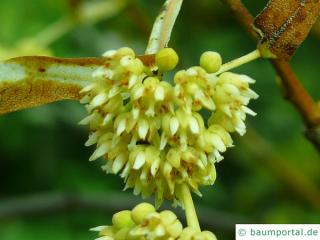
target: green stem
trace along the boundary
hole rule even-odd
[[[59,20],[48,27],[41,32],[34,38],[36,42],[40,43],[44,47],[48,46],[64,35],[69,32],[77,25],[93,24],[103,19],[107,19],[112,17],[119,13],[127,4],[129,2],[126,0],[109,0],[111,1],[93,2],[85,2],[79,5],[76,11],[76,20],[71,17],[64,17]]]
[[[178,15],[180,11],[183,0],[167,0],[163,6],[162,9],[155,22],[150,36],[148,45],[145,54],[155,54],[161,49],[167,46],[171,36],[172,30]]]
[[[51,44],[64,35],[70,31],[71,31],[74,26],[74,23],[71,18],[62,18],[48,27],[46,28],[34,37],[35,42],[39,43],[44,47],[50,46]]]
[[[130,1],[126,0],[111,0],[107,1],[86,1],[79,5],[78,10],[77,8],[76,13],[78,16],[78,24],[93,24],[103,19],[107,19],[112,17],[116,15],[126,7]]]
[[[222,73],[230,70],[257,59],[261,57],[261,54],[259,50],[257,49],[239,58],[233,60],[222,65],[219,71],[215,73],[214,74],[214,75],[218,75]]]
[[[189,187],[185,184],[184,183],[181,187],[181,195],[185,210],[186,217],[188,226],[191,227],[197,231],[201,231],[198,219],[193,201]]]

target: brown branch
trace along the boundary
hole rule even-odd
[[[272,60],[270,60],[281,79],[286,92],[285,95],[287,99],[296,109],[299,113],[303,120],[306,126],[306,136],[320,152],[320,110],[317,104],[303,86],[295,74],[293,70],[288,62],[275,59]],[[254,33],[253,29],[253,25],[254,19],[246,7],[242,4],[241,0],[220,0],[227,5],[235,16],[237,20],[254,39],[259,40],[258,35]]]
[[[252,16],[249,12],[248,10],[243,4],[241,0],[221,0],[232,12],[232,13],[236,19],[246,31],[252,38],[256,39],[259,37],[258,36],[257,32],[253,29],[252,25],[254,20]]]
[[[146,14],[146,10],[142,8],[141,3],[141,2],[137,0],[133,0],[129,2],[129,6],[126,10],[126,13],[131,22],[135,25],[136,29],[141,33],[143,37],[147,37],[148,39],[150,32],[151,27],[152,29],[152,23]]]

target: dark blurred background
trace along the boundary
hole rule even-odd
[[[0,240],[35,239],[58,240],[71,239],[94,239],[97,234],[87,231],[91,227],[110,223],[112,214],[116,211],[132,207],[142,199],[134,197],[131,190],[122,192],[123,182],[119,176],[107,175],[100,170],[101,162],[88,163],[88,159],[93,149],[83,147],[88,135],[88,129],[77,124],[86,114],[84,108],[77,102],[66,101],[0,116]],[[276,74],[267,60],[258,60],[233,71],[246,74],[257,80],[253,88],[261,97],[249,105],[259,115],[248,118],[248,133],[243,137],[234,136],[236,146],[225,153],[225,159],[217,165],[218,178],[214,186],[202,188],[203,198],[195,197],[203,229],[213,230],[221,240],[233,239],[234,223],[320,223],[320,159],[316,151],[303,135],[304,127],[295,109],[283,99],[280,87],[276,82]],[[47,46],[55,56],[63,57],[98,56],[106,50],[126,46],[133,47],[140,55],[144,52],[152,24],[164,1],[157,0],[127,0],[121,6],[97,21],[85,24],[79,22]],[[180,56],[180,69],[198,64],[200,54],[208,49],[221,52],[225,62],[255,49],[255,44],[235,21],[225,6],[218,0],[185,1],[173,32],[170,45],[176,49]],[[56,22],[74,15],[75,8],[84,1],[50,0],[1,0],[0,5],[0,59],[21,54],[32,54],[38,51],[37,47],[21,51],[21,40],[33,40]],[[314,29],[295,55],[291,62],[302,83],[314,97],[319,99],[319,53],[319,29]],[[267,0],[255,1],[243,1],[255,16],[265,5]],[[104,0],[112,3],[120,0]],[[170,207],[169,202],[164,207]]]

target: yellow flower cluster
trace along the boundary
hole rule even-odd
[[[126,48],[122,48],[116,51],[109,51],[104,54],[106,61],[105,65],[94,72],[95,81],[81,90],[84,95],[82,102],[86,104],[89,116],[82,120],[80,124],[89,124],[92,132],[86,146],[97,144],[97,148],[89,160],[94,160],[103,156],[107,161],[103,168],[106,172],[116,174],[120,172],[126,183],[126,188],[134,188],[134,193],[146,197],[154,193],[156,197],[156,205],[160,205],[163,199],[177,199],[177,190],[180,184],[187,184],[194,192],[198,192],[199,186],[212,185],[216,179],[215,162],[222,160],[221,153],[233,145],[230,133],[236,131],[242,135],[245,131],[245,123],[246,113],[253,115],[256,114],[246,107],[250,99],[258,97],[248,86],[255,81],[247,76],[230,73],[214,74],[220,67],[221,63],[216,54],[206,54],[201,57],[200,66],[177,72],[174,77],[174,85],[162,80],[161,72],[175,68],[178,61],[176,53],[171,49],[161,50],[156,56],[156,61],[160,74],[154,75],[151,67],[144,66],[141,60],[135,56],[133,50]],[[209,120],[205,121],[199,112],[205,109],[211,113]],[[207,63],[213,59],[215,64]]]
[[[159,212],[156,211],[153,205],[146,203],[141,203],[131,210],[124,210],[113,215],[112,220],[112,226],[101,226],[91,229],[94,231],[98,231],[100,236],[100,237],[95,240],[217,240],[214,234],[208,231],[199,232],[189,227],[183,228],[181,223],[173,212],[166,210]]]

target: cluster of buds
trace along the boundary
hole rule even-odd
[[[214,234],[208,231],[199,232],[189,227],[183,228],[181,223],[173,212],[166,210],[159,212],[156,211],[153,205],[146,203],[142,203],[134,207],[131,211],[125,210],[114,214],[112,218],[112,226],[101,226],[91,229],[94,231],[98,231],[100,236],[97,240],[217,240]]]
[[[212,52],[205,52],[200,59],[200,66],[194,67],[177,72],[174,77],[174,85],[162,80],[162,74],[166,71],[172,70],[178,63],[178,57],[175,51],[169,48],[160,50],[155,57],[155,65],[144,65],[140,58],[135,55],[134,51],[128,48],[122,48],[117,51],[113,50],[105,53],[105,65],[94,72],[95,81],[82,90],[83,97],[82,102],[86,104],[89,115],[79,123],[88,124],[92,132],[86,146],[97,144],[97,148],[89,160],[94,160],[103,156],[107,161],[103,168],[106,172],[115,174],[120,173],[125,180],[127,188],[133,188],[135,194],[141,194],[145,197],[155,194],[157,207],[165,199],[178,200],[177,193],[180,185],[185,184],[194,192],[199,193],[199,186],[212,185],[216,178],[215,163],[223,159],[221,154],[234,144],[229,133],[236,132],[242,135],[246,131],[244,122],[247,113],[252,115],[256,114],[247,107],[250,100],[258,96],[249,88],[249,84],[255,82],[250,77],[232,73],[219,73],[222,61],[219,54]],[[209,111],[212,115],[206,121],[199,112],[203,110]]]

